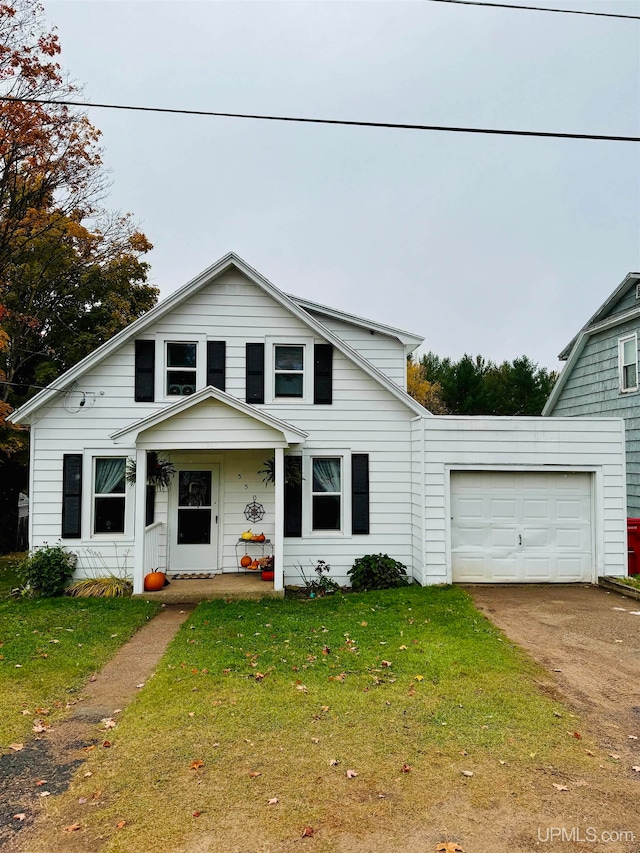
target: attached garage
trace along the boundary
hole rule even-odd
[[[593,475],[589,472],[483,471],[454,471],[450,471],[451,536],[451,565],[453,581],[471,583],[498,582],[592,582],[596,579],[592,523],[592,504]]]

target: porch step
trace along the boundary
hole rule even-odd
[[[262,581],[261,577],[246,573],[226,573],[217,575],[210,579],[171,580],[162,590],[137,594],[132,597],[168,604],[195,604],[203,601],[215,599],[245,599],[280,598],[284,596],[284,590],[274,590],[272,582]]]

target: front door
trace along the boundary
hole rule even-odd
[[[178,465],[175,477],[171,485],[170,496],[169,553],[169,572],[173,574],[185,572],[215,572],[218,564],[218,496],[219,470],[217,465],[193,463]]]

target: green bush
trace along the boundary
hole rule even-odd
[[[354,591],[376,590],[407,586],[410,582],[404,565],[385,554],[367,555],[356,559],[353,566],[348,573],[351,579],[351,586]]]
[[[45,545],[37,549],[22,561],[18,567],[18,573],[26,588],[32,596],[49,597],[61,595],[68,580],[72,577],[76,562],[76,555],[71,552],[65,551],[62,545],[49,546]]]

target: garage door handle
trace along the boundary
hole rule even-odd
[[[522,543],[522,536],[523,535],[519,534],[519,544],[521,547]]]

